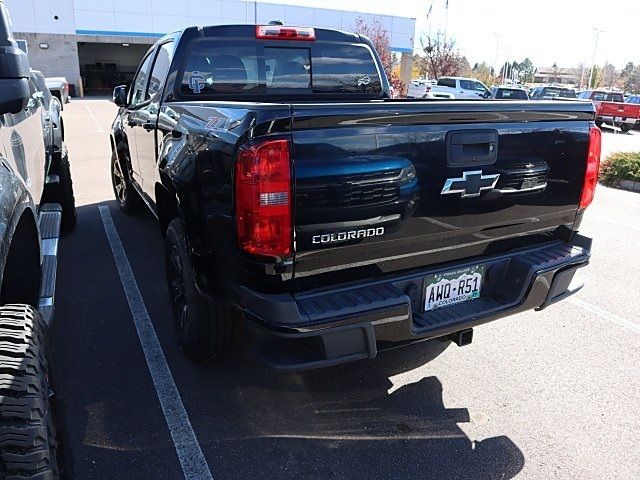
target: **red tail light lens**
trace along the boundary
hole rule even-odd
[[[236,157],[235,184],[235,199],[238,240],[241,248],[251,254],[274,257],[283,257],[292,253],[292,210],[289,141],[282,139],[261,141],[244,145],[239,150]]]
[[[580,208],[585,208],[589,206],[594,198],[595,190],[598,180],[601,151],[601,130],[597,127],[594,126],[590,128],[589,137],[589,144],[586,169],[582,192],[580,202]]]
[[[276,25],[258,25],[256,28],[256,38],[263,39],[292,40],[313,41],[316,39],[315,35],[315,31],[313,28],[305,27],[292,27]]]

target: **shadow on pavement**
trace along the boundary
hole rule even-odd
[[[117,228],[190,419],[215,479],[276,479],[506,479],[514,477],[524,466],[524,455],[506,435],[473,442],[458,425],[472,421],[467,408],[445,408],[442,384],[436,376],[424,376],[428,369],[413,370],[442,354],[449,344],[438,340],[380,353],[378,358],[323,370],[285,374],[266,369],[251,358],[243,341],[225,358],[206,364],[194,364],[182,354],[175,338],[164,277],[163,241],[151,216],[125,217],[108,201]],[[53,335],[59,395],[65,412],[66,452],[76,478],[88,479],[133,478],[181,478],[180,468],[149,375],[98,213],[97,204],[79,208],[78,230],[63,240],[56,324]]]

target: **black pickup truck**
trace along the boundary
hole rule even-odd
[[[148,51],[130,87],[116,87],[113,101],[120,107],[112,129],[112,178],[118,205],[127,213],[145,202],[155,214],[165,237],[168,284],[181,345],[192,358],[210,358],[223,352],[231,342],[233,330],[241,319],[255,355],[271,366],[284,369],[311,368],[374,357],[380,349],[436,337],[450,338],[460,345],[470,342],[472,327],[523,311],[543,308],[573,293],[573,274],[589,262],[591,240],[577,234],[584,211],[594,196],[600,153],[600,131],[594,124],[594,106],[579,102],[416,101],[391,99],[388,81],[370,41],[356,34],[273,24],[193,27],[163,37]]]

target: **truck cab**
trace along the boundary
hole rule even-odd
[[[476,79],[459,77],[441,77],[428,93],[427,98],[443,98],[466,99],[483,99],[490,98],[491,94],[489,90],[483,83]]]

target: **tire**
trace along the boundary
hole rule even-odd
[[[132,186],[128,169],[124,167],[115,150],[112,152],[111,165],[111,177],[114,194],[119,207],[124,213],[131,214],[141,211],[142,201],[134,187]]]
[[[58,446],[49,398],[48,367],[45,355],[45,342],[46,326],[37,310],[25,305],[7,305],[0,308],[0,373],[0,388],[2,395],[0,402],[0,478],[8,480],[28,479],[53,480],[61,478],[58,462]]]
[[[600,128],[602,128],[603,125],[603,121],[601,120],[596,119],[595,122],[596,126]]]
[[[623,133],[627,133],[631,130],[633,129],[634,125],[632,124],[620,124],[620,128]]]
[[[63,231],[71,231],[76,226],[77,220],[77,214],[74,195],[73,184],[67,150],[63,142],[59,160],[54,161],[54,173],[58,175],[60,181],[56,184],[46,185],[42,203],[57,203],[61,205],[62,209],[62,222],[61,227]]]
[[[221,355],[231,348],[233,337],[233,310],[228,304],[220,300],[213,300],[201,294],[196,288],[193,269],[188,252],[181,220],[176,218],[171,221],[167,230],[165,238],[165,258],[169,293],[179,341],[182,348],[189,357],[195,360],[208,360]]]

